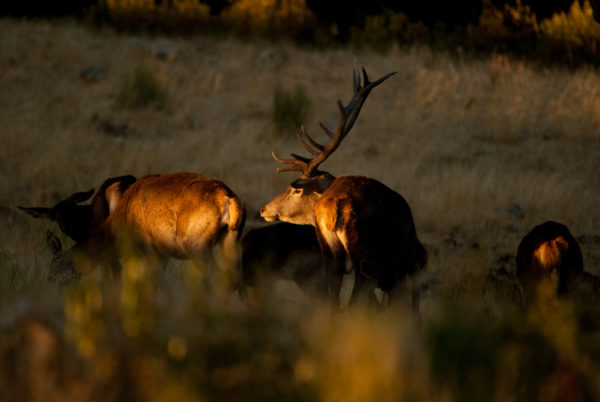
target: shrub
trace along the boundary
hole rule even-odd
[[[406,44],[426,41],[429,37],[429,31],[426,25],[420,22],[413,23],[409,19],[407,15],[401,12],[394,12],[387,9],[382,15],[366,16],[365,21],[364,29],[353,28],[351,38],[353,41],[374,47],[378,49],[385,49],[394,42],[401,44]]]
[[[564,52],[573,60],[576,53],[582,53],[582,56],[590,58],[596,62],[600,60],[600,24],[594,19],[592,6],[589,1],[585,0],[581,6],[578,1],[574,1],[567,15],[563,12],[554,15],[550,18],[541,22],[540,27],[542,35],[545,40],[555,51]]]
[[[123,80],[118,96],[118,100],[122,105],[135,108],[142,107],[147,107],[153,105],[159,108],[165,107],[166,99],[166,91],[155,73],[144,66],[140,65],[129,75]]]
[[[504,9],[499,9],[493,6],[491,2],[485,2],[478,25],[468,30],[468,39],[473,47],[480,50],[493,49],[500,52],[509,52],[519,54],[523,52],[531,52],[535,47],[536,42],[539,36],[539,26],[536,16],[528,5],[523,5],[520,0],[517,0],[515,5],[504,4]]]
[[[175,0],[163,2],[157,2],[153,0],[99,0],[98,5],[92,8],[92,14],[98,21],[107,21],[119,30],[142,29],[153,31],[182,32],[194,32],[200,30],[208,25],[210,14],[209,6],[197,0]]]
[[[292,36],[296,36],[301,35],[303,31],[310,30],[314,25],[316,20],[313,14],[306,5],[305,0],[286,0],[282,1],[270,0],[239,0],[231,2],[231,6],[224,10],[221,15],[222,21],[236,30],[244,33],[249,32],[268,34],[288,34]]]
[[[297,86],[293,92],[288,91],[278,87],[275,88],[273,98],[273,118],[276,125],[279,130],[289,131],[298,129],[307,118],[311,112],[312,106],[311,102],[302,86]]]

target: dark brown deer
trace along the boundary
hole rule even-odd
[[[75,193],[51,207],[17,207],[31,216],[38,218],[48,219],[56,222],[63,233],[71,238],[77,243],[83,243],[90,235],[108,216],[116,207],[126,189],[137,179],[133,176],[128,175],[106,179],[94,196],[90,205],[80,205],[80,203],[90,198],[94,192],[94,188],[88,191]]]
[[[568,297],[578,299],[600,300],[600,278],[584,271],[582,253],[578,243],[565,225],[552,221],[548,221],[535,227],[523,238],[518,247],[517,259],[517,274],[522,284],[525,302],[530,305],[536,298],[538,289],[541,285],[551,286],[555,295],[561,297]]]
[[[53,257],[49,269],[49,280],[65,284],[81,276],[75,261],[77,257],[83,255],[82,250],[89,247],[84,246],[92,234],[117,206],[127,188],[137,179],[133,176],[128,175],[106,179],[94,196],[90,205],[80,205],[80,203],[88,199],[94,193],[93,189],[86,192],[77,192],[52,207],[18,207],[32,217],[48,219],[57,222],[61,230],[76,242],[75,246],[63,251],[62,243],[58,237],[48,230],[46,234],[46,240]]]
[[[306,295],[321,294],[325,285],[325,281],[320,247],[316,236],[314,226],[296,225],[284,222],[277,223],[252,229],[246,232],[243,236],[241,242],[243,253],[242,262],[244,282],[249,287],[263,286],[280,279],[294,281]]]
[[[328,145],[321,145],[311,138],[302,127],[298,137],[303,146],[312,154],[312,159],[292,154],[293,159],[281,159],[273,152],[274,159],[287,166],[278,168],[277,172],[296,171],[301,173],[300,178],[296,180],[283,192],[262,208],[261,215],[267,221],[279,220],[297,224],[314,226],[325,263],[330,297],[339,298],[339,306],[343,308],[350,303],[355,286],[359,291],[368,278],[375,279],[376,285],[375,294],[380,305],[386,303],[390,292],[400,280],[424,267],[426,263],[426,252],[417,237],[410,207],[403,197],[375,179],[363,176],[345,176],[337,177],[317,169],[337,148],[353,126],[362,106],[372,89],[395,73],[390,73],[373,82],[369,80],[366,72],[363,68],[364,87],[356,67],[353,76],[354,95],[346,107],[338,100],[339,118],[337,129],[334,133],[321,123],[321,127],[331,140]]]

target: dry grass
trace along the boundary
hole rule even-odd
[[[303,152],[294,136],[277,132],[272,121],[272,96],[275,88],[307,87],[315,111],[305,123],[308,131],[319,137],[317,121],[336,122],[335,100],[347,101],[351,91],[351,71],[354,60],[365,66],[373,78],[393,70],[399,73],[371,94],[351,135],[323,167],[335,175],[358,174],[373,176],[405,196],[413,210],[418,233],[431,257],[425,277],[445,284],[446,291],[430,297],[429,301],[464,293],[460,286],[479,283],[501,255],[515,254],[520,238],[535,225],[550,219],[565,223],[576,237],[600,234],[599,188],[600,184],[600,73],[592,70],[535,69],[499,56],[478,60],[452,60],[423,48],[394,49],[385,54],[348,48],[321,50],[293,46],[287,43],[245,42],[241,39],[204,37],[184,39],[121,36],[109,31],[92,32],[76,25],[26,22],[0,19],[0,131],[3,145],[0,149],[0,211],[2,234],[0,289],[6,300],[23,299],[47,286],[43,274],[49,255],[44,243],[45,229],[52,224],[33,220],[16,210],[16,205],[50,204],[73,192],[97,187],[105,178],[118,175],[192,171],[224,181],[241,197],[249,212],[248,226],[257,226],[259,208],[293,180],[293,174],[277,174],[270,153]],[[166,104],[160,108],[123,109],[117,100],[122,82],[140,63],[153,71],[167,90]],[[317,371],[337,382],[338,353],[345,354],[343,341],[321,360],[314,360],[323,345],[314,339],[333,337],[317,323],[303,336],[313,354],[296,360],[295,375],[309,383]],[[371,385],[387,392],[399,392],[398,386],[425,399],[452,393],[444,387],[431,394],[419,394],[426,386],[427,369],[418,366],[414,372],[422,377],[416,392],[408,381],[396,384],[388,377],[364,379],[365,384],[354,384],[357,400],[368,400]],[[411,323],[401,330],[361,316],[357,323],[340,322],[377,356],[386,354],[362,338],[365,324],[380,332],[386,343],[395,334],[407,342],[412,342]],[[581,243],[587,270],[600,275],[600,251],[596,240]],[[412,366],[402,360],[425,352],[422,339],[413,351],[395,350],[401,361],[392,360],[385,371]],[[325,400],[340,400],[341,383],[318,394]],[[81,77],[81,71],[96,66],[103,73],[93,83]],[[155,48],[166,45],[176,51],[168,61],[155,56]],[[180,383],[160,371],[175,393],[186,389],[186,380]],[[507,211],[511,204],[518,204],[524,212],[522,219]],[[370,366],[372,355],[352,357]],[[314,320],[325,319],[316,312]],[[360,373],[347,373],[352,379]]]

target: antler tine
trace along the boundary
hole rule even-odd
[[[303,168],[295,166],[288,166],[284,167],[280,167],[276,169],[276,172],[296,171],[303,172]]]
[[[335,135],[333,132],[321,122],[319,122],[319,125],[323,131],[327,134],[327,136],[333,139]]]
[[[272,154],[273,158],[278,162],[282,164],[287,164],[291,166],[281,167],[276,169],[277,172],[293,171],[297,171],[304,172],[307,164],[307,158],[297,159],[280,159],[273,151]],[[292,154],[293,157],[298,156],[293,154]]]
[[[366,70],[362,69],[364,81],[364,86],[359,85],[348,105],[344,107],[344,113],[347,118],[344,128],[345,133],[350,131],[356,120],[364,102],[373,88],[380,84],[388,78],[397,72],[392,72],[387,74],[373,82],[370,82]]]
[[[311,138],[305,130],[304,126],[302,126],[301,129],[301,133],[311,145],[319,151],[322,151],[324,148],[324,146],[318,143]],[[313,150],[309,145],[305,143],[303,139],[298,135],[298,136],[300,140],[307,149],[314,155],[319,154],[317,153],[319,152]]]
[[[357,66],[355,65],[353,69],[353,93],[356,92],[361,85],[360,74]],[[363,67],[363,71],[364,73],[364,69]]]
[[[315,150],[305,142],[305,140],[301,137],[299,133],[297,133],[296,136],[305,149],[311,153],[313,155],[317,155],[319,152]]]
[[[311,159],[298,155],[294,153],[290,153],[290,154],[294,159],[303,163],[308,163],[312,160]]]

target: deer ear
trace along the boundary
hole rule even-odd
[[[53,255],[61,254],[62,250],[62,244],[60,240],[52,231],[48,230],[47,229],[46,236],[46,240],[47,244]]]
[[[76,204],[84,201],[90,198],[94,192],[94,191],[93,187],[92,189],[86,192],[79,192],[75,193],[68,197],[65,201],[68,201]]]
[[[18,208],[27,214],[33,217],[38,218],[43,218],[50,219],[49,212],[50,214],[50,208],[40,207],[24,207],[18,206]]]

